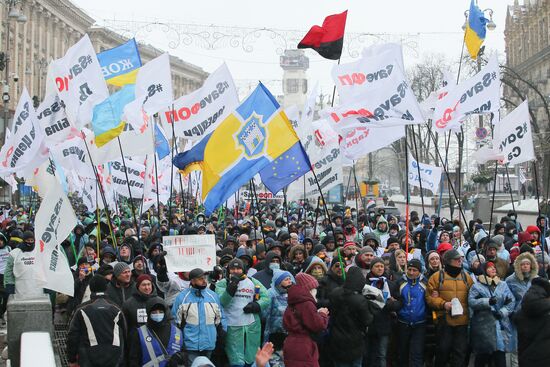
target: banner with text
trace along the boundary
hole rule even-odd
[[[420,164],[409,154],[408,183],[413,186],[420,187],[420,181],[422,184],[422,188],[430,190],[434,194],[438,192],[438,187],[441,180],[442,168],[440,167],[430,165],[421,163]],[[418,173],[419,171],[418,165],[420,168],[420,178]]]
[[[532,134],[530,120],[528,101],[526,100],[515,109],[496,125],[496,129],[495,138],[493,142],[493,147],[503,155],[503,164],[514,165],[532,160],[536,158],[534,151]]]
[[[211,271],[216,264],[216,252],[215,235],[209,234],[207,235],[190,235],[168,236],[163,236],[163,247],[167,254],[165,257],[168,271],[173,272],[188,272],[196,268],[199,268],[205,271]]]

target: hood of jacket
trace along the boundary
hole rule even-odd
[[[305,269],[304,272],[308,274],[313,266],[317,264],[322,265],[320,266],[324,269],[325,275],[328,271],[328,269],[326,263],[320,258],[316,256],[311,256],[305,261],[309,260],[309,263]]]
[[[376,233],[372,232],[369,232],[363,236],[363,246],[366,246],[367,242],[368,239],[375,241],[378,247],[380,246],[380,241],[379,237]]]
[[[270,252],[267,252],[266,257],[264,261],[264,270],[270,274],[273,274],[273,271],[270,269],[269,264],[272,262],[273,258],[278,258],[281,266],[281,268],[283,264],[282,257],[272,251],[268,251]]]
[[[381,215],[378,220],[376,226],[376,231],[378,231],[380,233],[388,233],[389,231],[389,226],[387,221],[385,217]],[[386,225],[386,229],[385,231],[381,231],[379,228],[379,224],[382,224],[380,223],[385,223]]]
[[[288,305],[294,305],[310,301],[311,302],[315,303],[315,300],[309,291],[303,286],[297,285],[293,285],[295,286],[290,287],[288,291]]]
[[[530,274],[529,279],[533,279],[538,275],[538,271],[539,269],[538,264],[535,258],[531,253],[527,252],[526,252],[517,256],[517,257],[514,263],[514,271],[516,276],[519,280],[523,281],[524,279],[523,273],[521,271],[521,261],[525,259],[529,259],[531,263],[531,270]]]
[[[355,292],[361,292],[366,284],[366,279],[363,275],[362,271],[357,267],[350,267],[347,272],[346,276],[346,280],[344,281],[343,288],[350,291]]]

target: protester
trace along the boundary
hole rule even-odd
[[[190,271],[189,276],[191,287],[182,291],[177,297],[172,307],[171,313],[177,326],[182,330],[185,348],[188,354],[189,362],[192,363],[199,356],[211,357],[216,345],[217,338],[223,338],[227,328],[225,314],[218,295],[214,292],[207,288],[206,275],[202,269],[197,268]]]
[[[325,308],[321,308],[317,310],[315,297],[318,284],[317,280],[313,277],[305,273],[301,273],[296,276],[296,285],[291,287],[288,291],[288,305],[283,317],[283,327],[287,330],[288,334],[285,340],[283,349],[284,361],[285,367],[319,367],[319,357],[317,344],[311,338],[311,334],[319,333],[325,330],[328,325],[329,311]]]
[[[126,323],[122,312],[119,307],[109,301],[106,297],[107,281],[100,275],[95,275],[90,281],[91,301],[80,306],[75,312],[70,324],[67,340],[67,356],[70,367],[85,366],[117,366],[123,364],[126,331]]]
[[[130,266],[124,262],[118,262],[113,268],[113,279],[109,283],[106,293],[110,300],[120,307],[137,292],[137,288],[131,278],[132,272],[131,274]]]

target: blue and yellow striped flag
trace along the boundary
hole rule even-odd
[[[482,44],[483,44],[486,34],[486,28],[487,20],[484,15],[480,8],[475,4],[474,0],[471,0],[471,2],[468,19],[466,25],[464,40],[469,53],[472,59],[476,59]]]
[[[122,118],[124,107],[135,99],[135,87],[132,83],[125,86],[120,90],[109,97],[99,104],[94,107],[93,116],[91,125],[95,136],[96,144],[99,148],[104,145],[121,134],[125,127],[125,123]]]
[[[244,184],[265,168],[270,166],[274,161],[299,143],[299,139],[287,117],[269,90],[260,83],[257,87],[237,109],[223,121],[219,125],[213,132],[206,136],[195,146],[190,150],[174,157],[173,164],[185,174],[193,170],[202,170],[202,193],[206,214],[209,215]],[[294,174],[295,166],[281,171],[281,173]],[[310,164],[304,161],[304,165]]]
[[[122,86],[135,83],[137,72],[142,65],[141,59],[135,39],[132,38],[125,43],[116,47],[100,52],[97,56],[105,79],[108,84],[118,86]]]

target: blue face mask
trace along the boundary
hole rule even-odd
[[[164,317],[164,313],[152,313],[150,316],[151,320],[158,323],[159,322],[163,321]]]
[[[269,267],[272,270],[276,270],[280,269],[280,264],[278,263],[271,263],[270,262]]]

